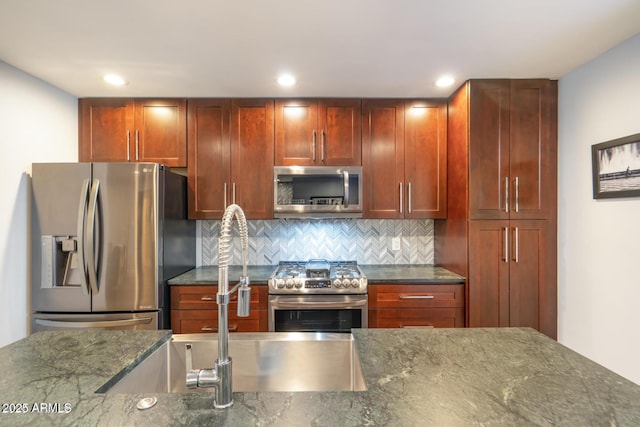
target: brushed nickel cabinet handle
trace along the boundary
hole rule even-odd
[[[223,206],[225,209],[228,205],[227,204],[227,184],[226,181],[223,185]]]
[[[519,178],[517,177],[515,177],[515,190],[514,188],[515,194],[515,211],[516,213],[519,212]]]
[[[312,161],[314,162],[316,161],[316,157],[317,139],[317,134],[316,130],[313,130],[312,135]]]
[[[408,212],[409,214],[412,213],[412,196],[411,183],[410,181],[407,185],[408,199]]]
[[[207,296],[203,296],[199,299],[201,299],[201,301],[214,301],[215,299],[215,297]]]
[[[205,326],[201,328],[201,331],[206,332],[218,332],[218,328],[216,327],[211,327]],[[234,325],[230,325],[228,329],[231,332],[237,332],[238,328],[238,325],[236,324]]]
[[[321,161],[324,162],[325,160],[326,140],[326,133],[324,129],[321,132],[322,139],[321,144]]]
[[[232,204],[236,204],[236,184],[234,181],[232,184]]]
[[[401,323],[400,328],[413,329],[432,329],[435,327],[432,325],[402,325]]]
[[[504,256],[503,260],[505,263],[509,263],[509,251],[508,232],[508,228],[506,227],[503,229],[504,233]]]
[[[135,149],[136,151],[135,156],[135,160],[138,161],[139,161],[139,132],[140,131],[136,130],[135,139]]]
[[[517,264],[519,261],[519,231],[518,227],[514,227],[514,260]]]
[[[131,161],[130,160],[130,130],[127,130],[127,143],[126,147],[127,155],[127,162]]]
[[[403,300],[418,299],[435,299],[435,296],[433,295],[401,295],[400,294],[399,299]]]
[[[403,214],[403,184],[401,181],[399,184],[399,213]]]
[[[509,177],[505,177],[505,212],[509,212]]]

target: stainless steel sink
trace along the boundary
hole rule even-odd
[[[274,391],[279,392],[318,391],[362,391],[367,389],[362,372],[359,356],[353,338],[350,334],[325,333],[235,333],[229,335],[229,354],[233,362],[232,387],[234,392]],[[212,393],[212,389],[201,389],[191,390],[186,388],[186,368],[185,345],[192,344],[193,368],[211,368],[217,356],[217,334],[180,334],[174,336],[111,387],[103,391],[108,383],[97,392],[114,393],[142,393],[153,392],[174,393],[198,391]]]

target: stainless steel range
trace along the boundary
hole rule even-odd
[[[367,279],[357,265],[356,261],[335,261],[331,262],[324,260],[312,260],[308,261],[282,261],[268,282],[270,294],[367,294]]]
[[[280,332],[350,332],[351,328],[362,328],[368,326],[367,311],[367,279],[355,261],[331,261],[314,259],[307,261],[289,261],[281,262],[268,281],[269,293],[269,330]]]

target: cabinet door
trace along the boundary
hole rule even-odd
[[[447,111],[445,102],[420,102],[407,102],[405,111],[404,160],[404,178],[406,194],[405,203],[405,218],[446,218],[446,189],[447,159],[446,155],[447,137]]]
[[[551,237],[549,221],[543,220],[525,220],[519,221],[511,220],[510,224],[509,299],[509,326],[516,327],[532,327],[555,339],[557,332],[557,313],[556,304],[557,300],[555,286],[550,285],[555,282],[555,261],[556,257],[555,242]]]
[[[316,165],[339,166],[361,166],[361,99],[326,99],[319,102],[318,115],[318,141],[316,151]]]
[[[317,126],[318,122],[318,111],[317,102],[310,100],[276,100],[275,105],[275,165],[296,165],[303,166],[316,165],[319,138]]]
[[[248,219],[273,219],[273,181],[274,149],[274,101],[263,99],[232,100],[231,143],[231,155],[232,199],[243,208]]]
[[[87,98],[79,100],[80,127],[79,162],[110,162],[127,161],[131,159],[133,124],[134,120],[133,99],[107,98]]]
[[[386,100],[364,99],[363,104],[362,137],[362,146],[364,218],[403,218],[402,200],[404,192],[404,103],[399,100]]]
[[[557,84],[545,79],[535,80],[528,79],[511,81],[510,110],[510,152],[509,166],[511,219],[546,219],[552,215],[551,206],[555,203],[557,182],[555,178],[557,157],[555,142],[555,123],[557,116],[554,105],[557,94]]]
[[[230,201],[229,195],[230,181],[230,100],[218,99],[190,99],[188,105],[188,187],[188,207],[190,219],[221,219],[226,206]]]
[[[509,326],[510,297],[509,290],[509,221],[492,221],[470,221],[469,228],[469,266],[468,289],[468,327],[504,327]]]
[[[510,191],[509,173],[509,121],[510,85],[509,80],[472,80],[470,84],[469,107],[469,214],[471,219],[509,219],[508,195]]]
[[[135,160],[142,162],[155,162],[174,167],[187,167],[186,127],[186,99],[161,99],[157,100],[145,99],[135,100]]]

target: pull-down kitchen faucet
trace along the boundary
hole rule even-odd
[[[187,371],[186,384],[188,388],[215,387],[214,408],[227,408],[233,404],[232,389],[232,361],[228,354],[228,309],[229,297],[233,292],[238,291],[238,316],[245,317],[249,316],[250,304],[250,290],[247,270],[248,234],[246,220],[243,210],[235,203],[227,207],[223,215],[219,242],[218,291],[216,299],[218,306],[218,357],[212,369],[191,369],[191,347],[188,343],[186,348],[187,364]],[[231,231],[234,215],[238,222],[242,249],[242,262],[243,270],[239,283],[235,285],[230,292],[228,288],[228,265],[230,256],[229,251],[231,239]]]

